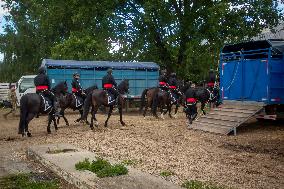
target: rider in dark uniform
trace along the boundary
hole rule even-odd
[[[195,90],[195,84],[192,84],[191,87],[188,88],[185,93],[186,100],[185,105],[185,109],[186,115],[192,117],[189,117],[190,123],[190,125],[195,118],[196,118],[197,114],[197,106],[196,108],[197,100],[197,96]]]
[[[170,77],[168,81],[169,87],[171,92],[174,96],[174,100],[175,102],[180,94],[179,91],[177,84],[176,73],[172,73],[171,72]]]
[[[216,81],[216,74],[213,69],[210,69],[208,77],[207,85],[211,92],[212,91],[213,91],[214,86]]]
[[[107,91],[114,96],[114,97],[116,100],[119,94],[116,88],[117,86],[117,84],[113,76],[112,75],[112,69],[108,69],[107,71],[107,75],[105,75],[102,79],[102,88]]]
[[[58,112],[58,107],[55,95],[50,91],[50,82],[48,76],[46,75],[46,71],[45,67],[40,67],[38,73],[38,74],[34,79],[34,83],[36,87],[36,92],[37,94],[41,94],[46,97],[49,98],[52,102],[53,107],[55,111],[55,116],[60,116],[60,114]]]
[[[210,91],[211,91],[212,97],[210,97],[210,100],[214,101],[217,100],[218,102],[219,97],[218,86],[216,84],[218,83],[217,78],[217,76],[213,69],[210,69],[208,77],[207,86]]]
[[[86,96],[86,95],[83,90],[79,81],[80,76],[77,72],[73,74],[73,78],[74,78],[72,82],[72,93],[84,99]]]
[[[166,90],[167,92],[168,88],[169,85],[168,84],[168,79],[166,75],[166,71],[164,70],[162,71],[161,72],[161,76],[160,74],[158,81],[159,79],[159,88],[163,89],[161,90]]]

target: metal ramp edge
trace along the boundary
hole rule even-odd
[[[220,107],[211,109],[211,111],[206,114],[201,116],[194,121],[189,127],[191,129],[204,131],[218,134],[229,135],[232,131],[235,136],[237,132],[237,128],[253,116],[259,112],[263,109],[264,105],[263,103],[251,102],[229,101],[225,101]]]

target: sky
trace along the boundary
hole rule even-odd
[[[8,13],[8,11],[3,9],[2,7],[3,3],[3,2],[4,1],[0,0],[0,34],[3,33],[3,27],[5,24],[4,15],[7,15]],[[4,60],[3,59],[3,55],[4,54],[0,53],[0,61]]]

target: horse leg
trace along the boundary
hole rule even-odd
[[[83,115],[82,109],[79,110],[80,116],[79,118],[74,121],[76,122],[80,122],[80,121],[82,118],[82,113]]]
[[[146,118],[146,114],[149,106],[149,102],[147,102],[145,106],[145,108],[143,114],[144,120]]]
[[[127,125],[125,123],[122,119],[122,106],[119,106],[120,122],[122,126],[123,126]]]
[[[163,103],[160,107],[161,117],[164,121],[165,117],[164,119],[164,114],[166,114],[168,110],[164,111],[164,107],[165,108]]]
[[[96,118],[96,115],[99,108],[97,105],[96,107],[92,108],[92,113],[93,111],[92,116],[93,114],[92,118],[92,122],[94,119],[95,123],[95,126],[98,127],[99,125],[99,124]]]
[[[206,113],[204,109],[206,104],[204,103],[206,102],[202,102],[201,105],[201,109],[203,113],[203,115],[206,115]]]
[[[27,132],[27,136],[30,137],[32,136],[28,129],[28,125],[30,121],[34,118],[35,114],[31,113],[29,113],[26,119],[25,128],[25,132]]]
[[[175,111],[173,117],[176,118],[177,118],[177,114],[179,106],[179,104],[176,104]]]
[[[93,125],[94,115],[94,110],[92,108],[91,113],[91,120],[90,127],[92,131],[94,129]]]
[[[108,116],[105,122],[104,126],[107,127],[107,124],[110,117],[112,113],[113,107],[114,106],[110,106]]]
[[[169,117],[172,118],[173,118],[171,114],[172,106],[172,104],[168,103],[167,106],[167,110],[169,113]]]
[[[47,133],[50,134],[51,134],[51,132],[50,125],[53,119],[54,118],[50,115],[55,113],[53,112],[48,115],[48,120]]]
[[[63,114],[61,114],[66,124],[66,126],[69,126],[69,123],[66,117],[65,116],[64,112]]]
[[[58,129],[55,116],[52,116],[52,121],[53,119],[55,131],[59,130]]]

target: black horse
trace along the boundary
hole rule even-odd
[[[19,129],[18,133],[23,135],[24,137],[26,133],[28,137],[31,137],[31,134],[28,129],[28,125],[31,120],[36,116],[40,114],[48,114],[48,121],[47,132],[51,134],[50,125],[52,120],[53,120],[55,124],[54,126],[56,130],[58,129],[55,120],[54,112],[55,114],[55,112],[52,106],[47,106],[46,102],[49,102],[45,100],[44,101],[43,96],[35,93],[29,93],[22,96],[22,97],[20,101],[20,116]],[[61,95],[64,95],[66,92],[68,87],[66,81],[65,82],[61,82],[58,84],[53,88],[51,90],[57,98]]]
[[[107,91],[99,89],[95,89],[92,94],[87,96],[84,106],[83,111],[83,115],[82,120],[86,120],[91,105],[92,105],[92,109],[91,113],[92,115],[90,127],[92,129],[94,129],[93,124],[94,119],[95,121],[95,126],[98,127],[98,123],[96,117],[97,112],[100,106],[110,107],[109,108],[108,116],[105,122],[104,126],[107,127],[108,121],[112,113],[115,104],[115,100],[110,100],[111,96],[108,95]],[[124,80],[119,84],[117,89],[119,93],[118,100],[118,108],[120,116],[120,122],[123,126],[127,125],[123,122],[122,117],[122,108],[124,100],[123,94],[124,96],[127,92],[128,94],[129,86],[129,82],[128,80]]]
[[[159,91],[159,88],[157,87],[151,87],[153,88],[146,89],[142,92],[141,97],[140,114],[143,111],[143,116],[145,119],[146,113],[149,107],[151,107],[153,115],[154,115],[153,108],[152,109],[153,104],[153,100],[156,95]],[[143,108],[145,107],[145,109]],[[142,110],[144,109],[144,111]]]
[[[169,91],[167,91],[160,89],[158,90],[153,98],[152,109],[153,107],[153,114],[155,117],[159,117],[157,115],[157,109],[159,106],[161,113],[161,118],[164,119],[164,115],[168,112],[169,113],[169,117],[172,118],[173,116],[171,115],[172,107],[173,105],[177,106],[175,108],[175,112],[174,116],[175,118],[178,111],[179,106],[183,103],[183,92],[184,83],[182,80],[178,80],[177,87],[176,89],[169,89]]]
[[[66,117],[65,118],[65,113],[64,113],[67,108],[73,109],[73,111],[78,110],[79,110],[80,116],[75,122],[78,122],[82,120],[83,112],[83,105],[84,99],[81,99],[81,104],[78,104],[78,97],[75,97],[75,94],[68,93],[65,95],[60,97],[59,100],[59,105],[61,110],[60,111],[60,116],[61,114],[67,126],[69,126],[69,123]],[[87,97],[91,92],[92,94],[93,90],[98,89],[97,85],[94,85],[84,90],[84,92],[86,95]],[[57,122],[58,125],[59,123],[60,117],[58,117]]]
[[[219,103],[218,105],[219,95],[218,88],[216,87],[213,88],[213,91],[212,91],[207,87],[197,87],[195,88],[198,102],[202,103],[201,104],[201,107],[200,107],[204,115],[206,114],[205,110],[204,110],[206,103],[209,103],[211,108],[211,104],[212,104],[216,107],[218,107]]]

